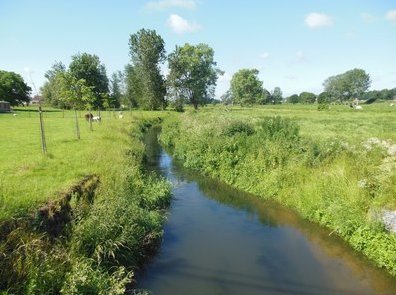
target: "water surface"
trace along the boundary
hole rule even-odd
[[[160,147],[156,139],[157,130],[152,130],[146,137],[148,161],[148,169],[155,170],[174,184],[173,198],[164,232],[164,238],[159,252],[138,276],[138,288],[147,289],[157,295],[198,294],[396,294],[396,281],[383,271],[376,268],[328,231],[301,219],[291,211],[271,202],[263,201],[256,197],[239,191],[221,183],[184,168]]]

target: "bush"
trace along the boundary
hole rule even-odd
[[[276,117],[268,117],[259,123],[260,135],[266,138],[273,140],[289,140],[293,141],[294,140],[299,139],[299,126],[290,120],[278,116]]]
[[[228,136],[233,136],[237,134],[245,134],[248,136],[254,134],[254,130],[252,126],[246,123],[239,121],[235,122],[232,122],[230,125],[226,126],[222,133],[223,135]]]

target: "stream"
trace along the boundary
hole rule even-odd
[[[153,128],[147,133],[145,140],[148,163],[147,168],[167,178],[173,185],[173,197],[164,229],[163,241],[158,252],[137,276],[137,288],[150,290],[151,294],[158,295],[201,294],[396,294],[396,280],[374,266],[363,257],[352,250],[339,238],[323,228],[302,219],[292,211],[273,202],[261,200],[257,197],[234,189],[222,183],[185,168],[162,149],[157,140],[158,130]]]

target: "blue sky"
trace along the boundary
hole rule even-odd
[[[215,50],[215,59],[225,74],[219,79],[216,93],[218,97],[227,90],[233,73],[242,68],[258,68],[265,88],[271,90],[278,85],[286,96],[303,91],[322,92],[322,82],[328,77],[355,68],[361,68],[367,71],[373,80],[371,89],[396,88],[396,0],[298,0],[247,0],[243,1],[209,0],[122,0],[118,1],[88,0],[0,0],[0,69],[20,73],[30,85],[32,80],[38,88],[45,82],[44,74],[56,60],[68,65],[72,55],[81,52],[96,54],[106,66],[108,75],[117,70],[122,70],[129,61],[128,36],[142,28],[155,29],[165,41],[167,53],[173,51],[176,45],[206,43]]]

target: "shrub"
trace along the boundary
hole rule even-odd
[[[233,136],[237,134],[245,134],[248,136],[254,134],[254,130],[252,126],[244,122],[238,121],[234,122],[233,121],[230,125],[226,126],[222,133],[223,135],[228,136]]]

